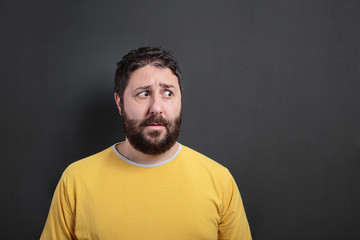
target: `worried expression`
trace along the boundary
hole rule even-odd
[[[122,113],[124,129],[127,139],[134,148],[146,154],[160,154],[170,149],[175,143],[179,135],[181,120],[181,92],[177,76],[168,68],[161,68],[147,65],[131,73],[127,87],[124,92],[122,105],[119,98],[115,93],[115,98],[120,112]]]

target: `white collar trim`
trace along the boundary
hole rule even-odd
[[[128,159],[121,154],[117,151],[116,146],[119,143],[115,143],[112,147],[113,151],[119,158],[128,163],[135,166],[140,167],[149,168],[161,166],[168,163],[174,159],[179,153],[182,147],[182,146],[179,142],[178,144],[178,148],[175,154],[173,155],[168,159],[164,161],[158,162],[160,163],[150,164],[143,164],[137,163]]]

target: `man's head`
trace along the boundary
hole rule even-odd
[[[134,148],[146,154],[160,154],[170,149],[175,143],[179,135],[181,120],[181,74],[180,69],[175,59],[167,52],[160,48],[154,48],[146,47],[131,51],[118,63],[115,80],[115,98],[119,111],[123,118],[124,128],[127,139]]]
[[[123,95],[128,83],[131,73],[144,66],[149,65],[160,68],[169,68],[178,79],[178,83],[180,87],[180,90],[182,90],[181,85],[181,81],[182,77],[180,68],[175,58],[167,51],[161,48],[151,47],[142,47],[131,51],[123,57],[121,61],[117,63],[118,69],[117,67],[115,78],[114,90],[120,98],[122,104],[123,100]]]

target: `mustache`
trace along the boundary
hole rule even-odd
[[[140,127],[145,127],[151,124],[160,124],[166,127],[171,123],[165,119],[161,116],[157,116],[153,115],[155,116],[151,116],[143,121],[142,122],[140,125]]]

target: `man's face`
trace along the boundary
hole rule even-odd
[[[175,143],[178,137],[181,123],[181,92],[177,77],[173,74],[171,70],[167,68],[160,68],[149,65],[147,65],[131,73],[127,87],[124,92],[123,105],[118,108],[122,113],[126,137],[134,148],[146,154],[160,154],[170,149]]]

